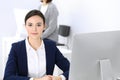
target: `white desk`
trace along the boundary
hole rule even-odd
[[[8,57],[9,51],[10,53],[11,44],[14,42],[21,40],[23,38],[11,37],[4,37],[2,40],[2,52],[3,60],[2,58],[3,62],[2,60],[3,68],[3,72],[4,70],[4,68]],[[67,47],[63,46],[57,46],[58,48],[63,54],[66,58],[68,58],[69,61],[71,58],[71,50],[67,49]],[[55,68],[54,75],[58,75],[61,71],[56,67]]]
[[[72,51],[71,50],[66,47],[68,46],[57,46],[57,47],[61,52],[61,54],[62,52],[64,56],[70,61],[71,61],[71,55]]]

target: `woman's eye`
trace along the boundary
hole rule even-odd
[[[26,25],[31,27],[32,25],[32,23],[26,23],[28,24]]]
[[[32,26],[32,24],[28,24],[28,26]]]
[[[37,24],[38,27],[42,26],[40,25],[42,24]]]
[[[42,25],[37,25],[40,26]]]

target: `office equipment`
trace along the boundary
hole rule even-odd
[[[72,54],[72,58],[71,62],[70,71],[69,80],[102,80],[101,77],[102,76],[100,72],[101,72],[100,61],[101,60],[109,59],[111,64],[112,72],[109,74],[113,74],[111,76],[112,80],[114,79],[118,79],[116,77],[120,76],[120,31],[105,31],[107,32],[102,32],[86,33],[76,34],[74,37],[73,43]]]
[[[58,33],[59,35],[59,40],[57,45],[60,46],[66,46],[68,49],[68,37],[70,33],[70,26],[66,25],[59,25]],[[62,42],[62,40],[63,40],[63,41]]]
[[[101,76],[101,80],[113,80],[114,77],[113,76],[111,63],[110,59],[102,59],[104,60],[100,60],[100,70]]]
[[[70,26],[64,25],[59,25],[59,31],[58,32],[61,36],[68,37],[70,33]]]

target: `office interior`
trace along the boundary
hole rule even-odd
[[[58,25],[66,25],[70,26],[71,30],[70,31],[70,35],[66,38],[68,38],[68,44],[70,51],[72,48],[72,44],[73,36],[78,33],[89,33],[94,32],[111,31],[116,31],[120,30],[120,0],[53,0],[53,3],[55,3],[59,11]],[[0,58],[3,59],[3,48],[2,41],[3,43],[3,38],[9,37],[13,37],[16,36],[16,32],[18,28],[16,22],[15,13],[14,15],[14,10],[15,8],[20,9],[37,9],[40,4],[40,1],[38,0],[2,0],[0,2],[1,7],[0,8],[1,11],[0,16],[1,20],[0,18],[1,25],[0,28]],[[2,65],[4,64],[0,64],[0,78],[2,78],[3,74],[3,70]],[[0,63],[2,63],[2,60],[0,60]]]

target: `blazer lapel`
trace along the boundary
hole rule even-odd
[[[20,51],[19,56],[19,61],[20,69],[20,73],[24,74],[26,77],[28,75],[28,71],[27,60],[27,55],[26,51],[25,40],[19,45],[21,45],[20,49],[19,53]]]

